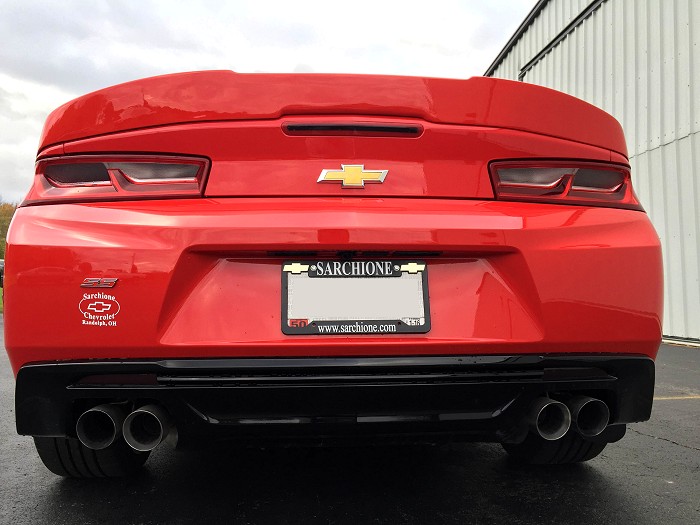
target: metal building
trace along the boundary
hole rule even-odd
[[[615,116],[623,126],[627,139],[635,189],[657,230],[662,241],[665,278],[664,315],[664,336],[700,340],[700,0],[539,0],[484,75],[535,83],[565,92],[592,103]]]

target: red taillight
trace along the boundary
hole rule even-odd
[[[508,200],[625,208],[644,211],[632,188],[629,168],[620,165],[585,162],[550,161],[507,161],[491,163],[490,170],[497,199]]]
[[[70,201],[75,202],[101,200],[188,197],[193,197],[202,195],[204,180],[208,170],[209,163],[206,159],[189,157],[145,156],[76,156],[44,159],[37,162],[33,186],[22,205],[28,205]]]

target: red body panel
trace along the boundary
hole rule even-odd
[[[210,71],[162,76],[130,82],[88,94],[60,107],[48,117],[40,143],[40,149],[72,140],[121,131],[180,123],[233,120],[266,120],[291,115],[367,115],[398,117],[412,117],[435,123],[487,126],[540,133],[609,149],[626,156],[627,152],[622,127],[605,112],[580,100],[559,92],[525,83],[477,77],[466,80],[408,77],[312,74],[299,75],[239,74],[229,71]]]
[[[638,285],[657,281],[661,264],[657,240],[644,214],[633,211],[478,201],[343,199],[266,199],[206,200],[131,203],[128,210],[111,204],[66,205],[22,208],[12,230],[9,259],[14,263],[6,279],[6,341],[15,371],[24,363],[57,359],[173,357],[532,353],[553,352],[611,352],[655,355],[660,336],[661,288]],[[440,250],[443,255],[428,260],[432,330],[426,335],[340,338],[285,336],[280,331],[280,257],[269,257],[267,252],[283,250]],[[102,291],[114,295],[121,306],[117,327],[81,326],[80,302],[86,290],[78,286],[85,277],[119,277],[117,288]]]

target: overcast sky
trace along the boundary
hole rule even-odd
[[[164,0],[65,0],[60,2],[25,0],[0,0],[0,197],[6,201],[21,202],[32,180],[34,159],[43,121],[51,110],[73,98],[102,87],[158,74],[210,69],[230,69],[240,72],[311,72],[389,74],[465,78],[482,75],[537,0],[370,0],[337,1],[271,0],[245,1],[225,0],[181,2]]]

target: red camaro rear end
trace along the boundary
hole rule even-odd
[[[44,463],[56,474],[85,477],[123,475],[137,470],[160,441],[177,438],[181,444],[217,439],[317,443],[388,439],[428,441],[463,439],[500,442],[515,458],[532,463],[584,462],[624,435],[626,424],[649,419],[652,404],[655,356],[661,339],[662,276],[659,240],[634,193],[622,129],[612,117],[585,102],[542,87],[488,78],[463,80],[345,75],[262,75],[216,71],[156,77],[104,89],[67,103],[49,116],[41,141],[32,188],[14,217],[8,237],[4,286],[6,346],[16,375],[17,432],[33,436]]]

